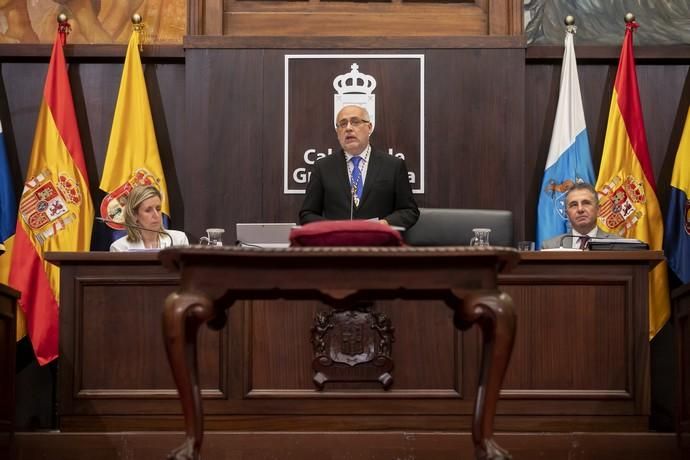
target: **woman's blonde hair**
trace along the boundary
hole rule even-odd
[[[133,227],[134,226],[140,226],[137,220],[137,216],[140,205],[145,201],[154,197],[158,197],[162,201],[162,195],[158,189],[152,185],[145,186],[137,186],[132,189],[127,198],[127,202],[125,208],[125,222],[128,234],[127,239],[130,242],[138,242],[143,240],[141,230]],[[159,230],[163,230],[162,226]]]

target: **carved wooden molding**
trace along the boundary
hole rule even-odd
[[[257,0],[190,0],[188,7],[188,34],[211,36],[265,36],[276,37],[305,36],[324,37],[331,36],[366,37],[494,36],[519,36],[523,34],[522,17],[523,0],[452,0],[448,1],[416,0],[347,1],[333,0],[317,0],[293,1],[279,0],[268,2]]]

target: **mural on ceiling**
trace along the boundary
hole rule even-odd
[[[624,15],[628,12],[633,12],[640,27],[635,31],[635,45],[665,45],[690,43],[690,0],[524,0],[524,15],[525,33],[528,44],[543,45],[562,45],[565,33],[564,18],[569,14],[575,16],[577,29],[576,39],[578,44],[607,45],[620,45],[624,35]]]
[[[141,14],[145,21],[146,43],[167,44],[180,44],[186,28],[186,0],[0,0],[0,43],[53,43],[56,31],[56,17],[61,12],[67,13],[72,30],[67,43],[96,44],[126,43],[131,35],[131,16],[135,13]]]

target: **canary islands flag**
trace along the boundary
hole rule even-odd
[[[559,95],[553,131],[538,201],[536,243],[539,249],[543,241],[569,231],[569,224],[564,200],[568,189],[577,182],[594,183],[594,175],[579,83],[573,39],[574,28],[570,28],[566,34]]]
[[[118,230],[124,230],[124,206],[127,197],[132,188],[139,185],[155,185],[162,194],[162,205],[161,209],[165,219],[169,218],[170,213],[166,182],[159,153],[139,51],[139,33],[133,32],[129,42],[123,70],[103,172],[99,188],[107,194],[101,203],[100,210],[101,217],[109,221],[109,227]]]
[[[611,101],[600,170],[596,186],[599,196],[600,213],[597,224],[602,230],[625,237],[638,239],[647,243],[652,250],[661,250],[664,231],[662,217],[656,194],[656,187],[649,154],[638,88],[633,50],[633,32],[637,25],[634,21],[627,24]],[[670,307],[666,261],[656,266],[649,275],[649,338],[653,338],[670,317]]]
[[[94,212],[89,187],[86,168],[63,51],[67,28],[61,24],[53,46],[36,127],[33,145],[19,207],[9,281],[11,286],[21,292],[20,305],[26,316],[28,333],[39,364],[43,365],[58,357],[58,328],[59,268],[44,261],[44,253],[50,251],[89,251]]]
[[[687,117],[676,156],[671,181],[669,205],[667,214],[664,239],[666,255],[671,269],[683,284],[690,282],[690,158],[690,111]]]

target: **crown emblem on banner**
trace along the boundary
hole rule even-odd
[[[373,76],[359,72],[359,65],[353,62],[350,67],[352,72],[336,76],[333,81],[333,86],[336,92],[334,95],[334,123],[337,122],[336,118],[339,111],[344,107],[350,105],[354,105],[366,108],[369,114],[372,125],[372,132],[375,127],[375,103],[376,97],[373,92],[377,84]]]
[[[364,94],[372,94],[376,86],[376,81],[372,76],[359,72],[359,68],[358,64],[354,63],[351,66],[352,72],[337,76],[333,81],[333,86],[338,94],[349,94],[353,93]]]

